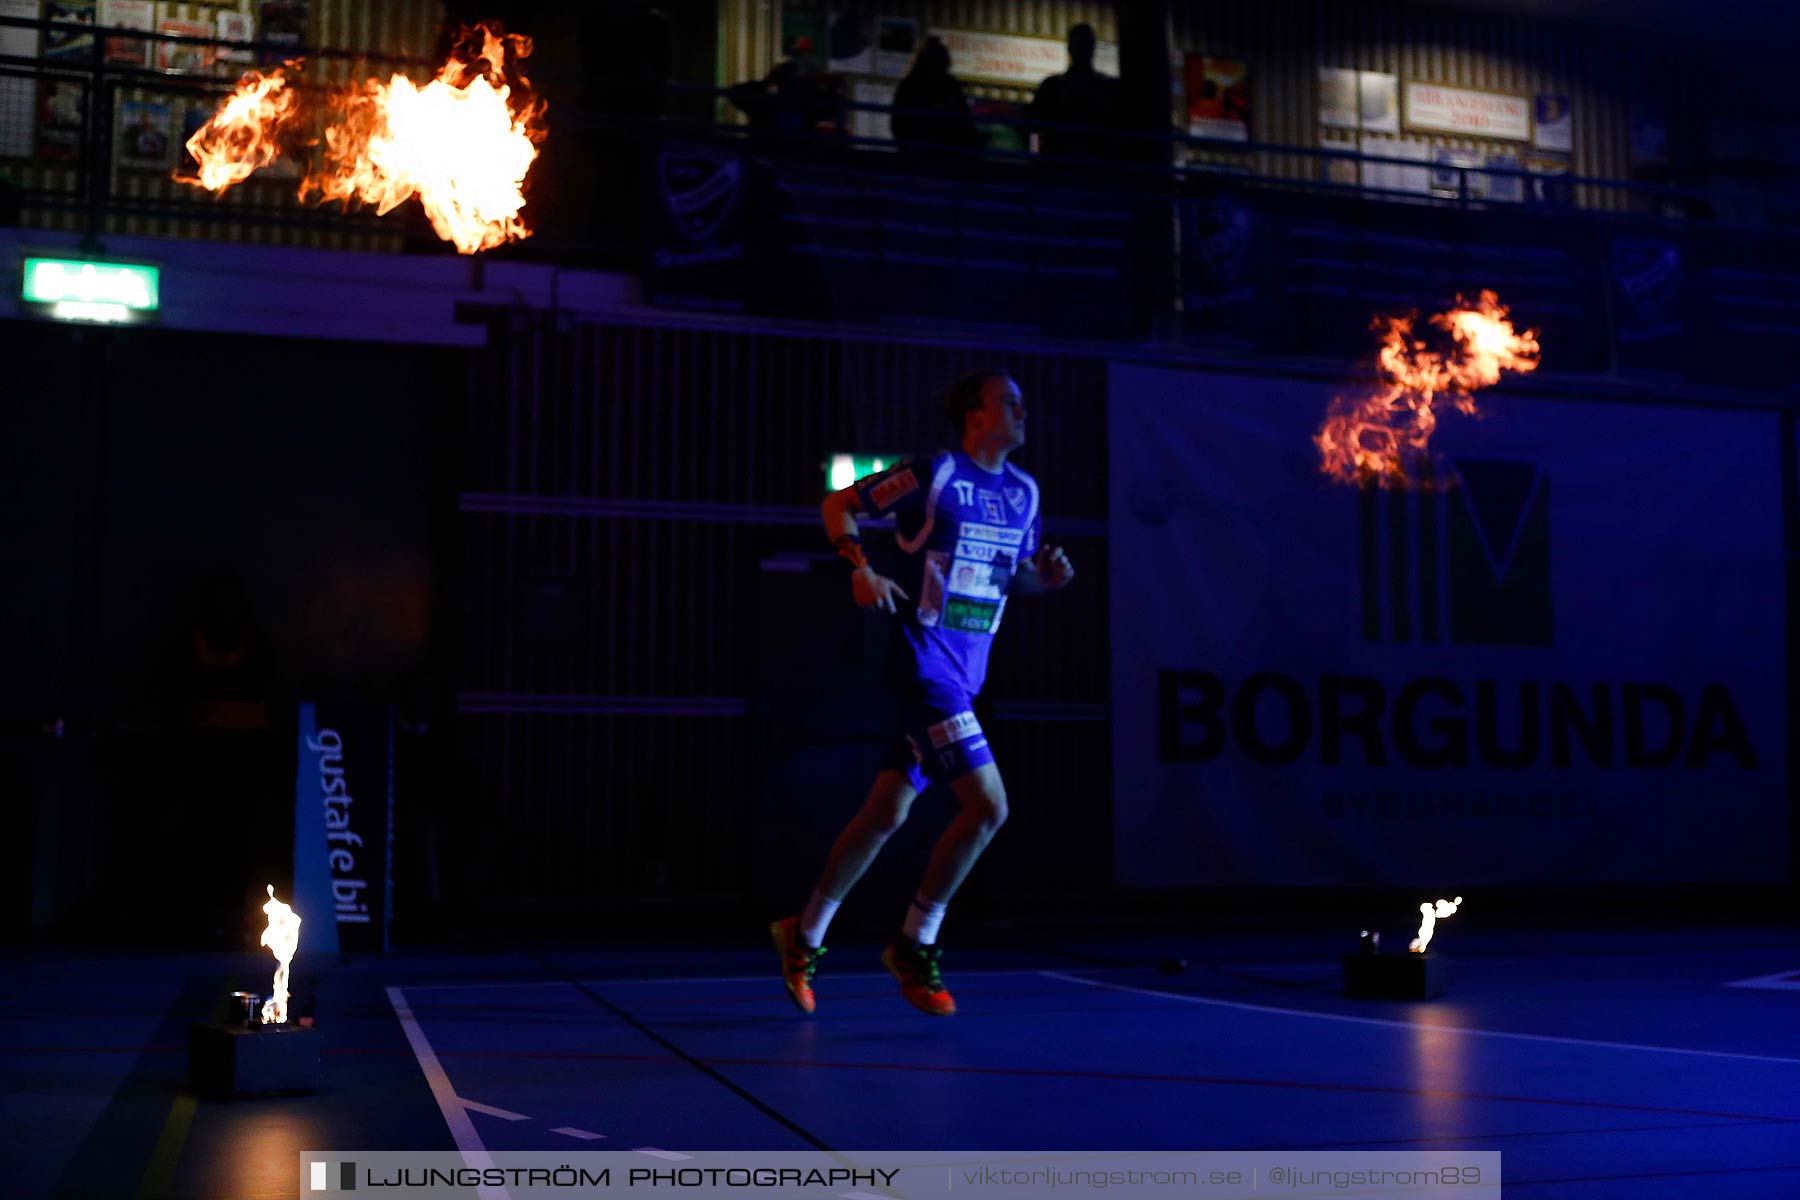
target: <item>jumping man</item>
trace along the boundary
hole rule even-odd
[[[881,956],[909,1003],[931,1015],[951,1015],[956,1007],[940,976],[937,932],[951,898],[1007,815],[1006,793],[989,744],[971,709],[984,683],[989,651],[1010,591],[1035,594],[1061,589],[1074,577],[1062,547],[1041,544],[1037,481],[1005,460],[1025,439],[1025,409],[1019,387],[1004,371],[982,371],[957,379],[946,395],[946,410],[961,447],[903,463],[830,495],[821,506],[827,535],[851,567],[855,603],[897,614],[890,681],[901,703],[904,733],[857,815],[839,835],[804,911],[770,926],[791,999],[804,1013],[814,1011],[813,977],[827,927],[838,906],[906,816],[917,793],[933,780],[950,784],[959,813],[937,841],[902,927]],[[856,513],[891,514],[896,517],[896,544],[905,557],[907,589],[872,570],[858,540]]]

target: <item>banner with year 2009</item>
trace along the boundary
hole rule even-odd
[[[1774,414],[1542,399],[1496,389],[1481,421],[1448,413],[1433,436],[1430,487],[1384,489],[1323,477],[1312,438],[1335,390],[1329,383],[1114,365],[1109,388],[1115,876],[1125,886],[1783,883],[1789,874],[1780,450]]]

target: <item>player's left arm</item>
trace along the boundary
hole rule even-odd
[[[1021,559],[1013,579],[1012,588],[1024,595],[1044,594],[1067,586],[1074,576],[1074,569],[1064,549],[1055,544],[1043,544],[1032,557]]]

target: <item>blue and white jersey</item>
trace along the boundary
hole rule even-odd
[[[901,623],[921,680],[931,692],[949,686],[970,697],[984,684],[991,639],[1001,624],[1008,589],[1022,560],[1036,554],[1040,538],[1039,489],[1035,479],[1009,462],[998,472],[984,471],[959,448],[915,459],[859,481],[855,487],[863,509],[870,514],[895,514],[897,546],[905,561],[895,580],[912,598]]]

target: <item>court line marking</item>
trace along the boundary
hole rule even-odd
[[[965,974],[1000,976],[1032,974],[1082,986],[1246,1011],[1314,1018],[1408,1030],[1430,1030],[1517,1040],[1800,1065],[1800,1059],[1627,1043],[1435,1025],[1222,1000],[1082,978],[1062,972],[1024,969],[1007,969]],[[386,992],[466,1163],[474,1168],[493,1164],[465,1109],[472,1108],[511,1120],[527,1120],[531,1118],[458,1098],[400,987],[388,986]],[[737,982],[766,980],[767,974],[744,976],[682,977],[650,977],[609,983]],[[500,984],[423,985],[443,990],[489,987],[541,987],[554,984],[573,985],[575,981],[549,980]],[[634,1152],[670,1161],[690,1161],[693,1156],[652,1147],[638,1147]],[[584,1140],[601,1139],[605,1136],[561,1126],[551,1131]],[[482,1200],[511,1200],[503,1188],[477,1188]],[[839,978],[886,978],[883,972],[845,974]]]
[[[606,1135],[571,1127],[554,1127],[549,1131],[583,1141],[601,1140],[605,1139]]]
[[[389,986],[384,989],[456,1144],[467,1166],[478,1169],[492,1167],[493,1161],[407,1001],[400,986]],[[511,1200],[504,1187],[482,1185],[476,1189],[481,1200]]]
[[[473,990],[541,988],[555,986],[571,986],[610,987],[630,985],[704,983],[735,983],[779,981],[779,973],[774,970],[762,973],[741,975],[640,977],[623,979],[547,979],[531,981],[510,981],[490,983],[434,983],[405,985],[407,991],[434,990]],[[1041,967],[971,971],[957,971],[958,977],[989,977],[1043,974]],[[892,976],[884,971],[844,973],[832,972],[831,979],[876,979],[891,980]],[[1152,969],[1147,967],[1097,969],[1096,974],[1102,971],[1138,971]]]
[[[527,1121],[531,1119],[528,1115],[514,1112],[505,1109],[483,1104],[464,1098],[458,1097],[458,1101],[464,1109],[477,1112],[512,1122]]]
[[[197,1098],[184,1091],[173,1103],[143,1176],[138,1191],[138,1196],[149,1200],[169,1194],[172,1181],[197,1109]]]
[[[1605,1041],[1589,1039],[1420,1023],[1385,1018],[1369,1017],[1222,1000],[1088,979],[1053,971],[1041,971],[1042,976],[1078,985],[1232,1009],[1427,1032],[1437,1032],[1547,1043],[1793,1065],[1800,1065],[1800,1058]]]
[[[775,976],[775,971],[752,974],[698,976],[654,976],[617,979],[564,979],[518,980],[496,982],[412,983],[404,985],[408,991],[523,989],[563,984],[581,984],[606,987],[677,983],[711,984],[764,982]],[[1339,960],[1298,963],[1272,962],[1213,964],[1190,960],[1195,970],[1215,969],[1229,971],[1299,971],[1336,970],[1341,964]],[[1588,960],[1577,954],[1559,954],[1536,957],[1480,958],[1456,958],[1457,967],[1556,965]],[[1045,968],[1012,968],[981,970],[957,970],[958,977],[976,977],[1045,974]],[[1087,974],[1115,974],[1154,971],[1155,963],[1132,965],[1080,967]],[[1669,953],[1596,956],[1608,962],[1637,961],[1653,962],[1677,957]],[[886,971],[830,973],[832,979],[892,978]],[[1724,956],[1739,952],[1733,948],[1696,951],[1711,956]],[[1780,972],[1758,979],[1781,978],[1794,972]],[[1748,981],[1742,986],[1756,986]]]
[[[1602,953],[1584,954],[1580,952],[1529,956],[1487,957],[1467,957],[1443,955],[1458,968],[1467,967],[1564,965],[1595,962],[1612,963],[1658,962],[1675,960],[1692,961],[1698,958],[1714,958],[1765,952],[1768,947],[1747,949],[1694,947],[1676,952],[1613,954]],[[1341,959],[1307,962],[1261,962],[1222,964],[1196,964],[1224,970],[1264,971],[1334,969],[1340,968]]]

